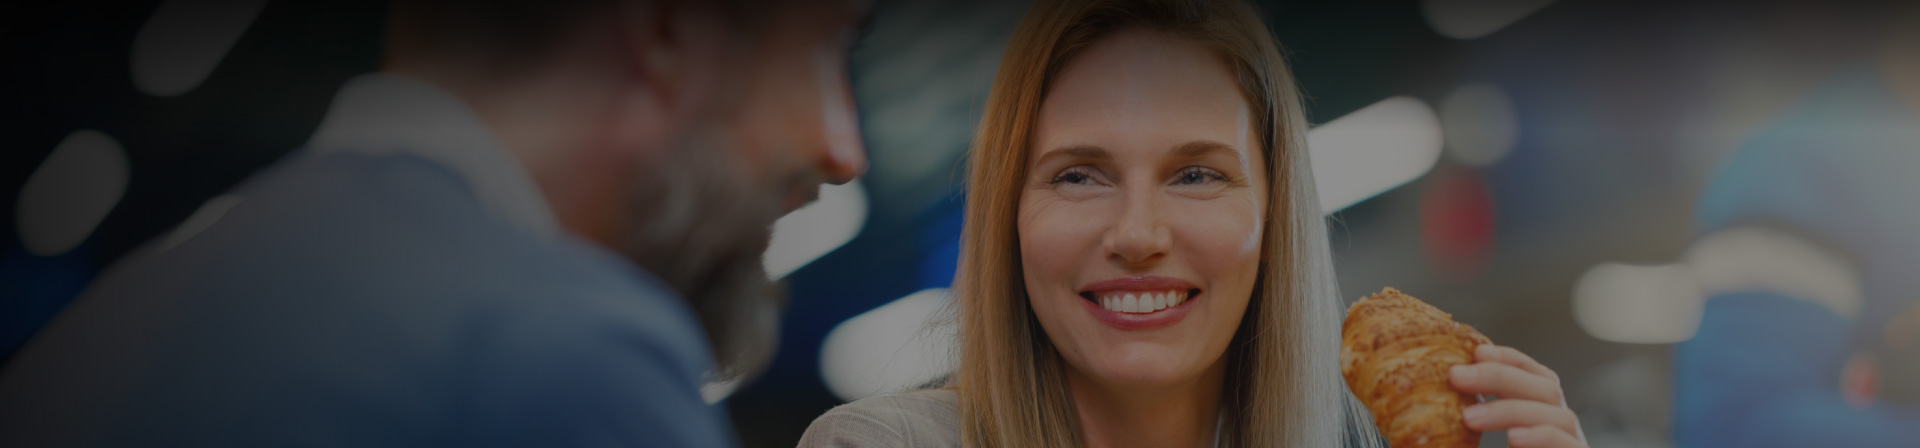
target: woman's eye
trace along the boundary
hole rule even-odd
[[[1084,184],[1088,183],[1093,179],[1085,173],[1075,170],[1070,170],[1061,173],[1048,183],[1053,184],[1059,184],[1063,183],[1072,184]]]
[[[1196,167],[1192,167],[1181,171],[1175,176],[1174,183],[1181,185],[1199,185],[1214,181],[1226,181],[1225,176],[1215,171]]]

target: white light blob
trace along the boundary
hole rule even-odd
[[[53,256],[68,252],[86,240],[123,197],[129,182],[130,164],[127,156],[117,141],[106,134],[92,130],[79,130],[62,140],[27,179],[19,193],[16,209],[16,226],[22,242],[30,253],[43,256]]]
[[[1455,39],[1474,39],[1494,33],[1553,3],[1556,0],[1423,0],[1421,9],[1426,21],[1438,34]]]
[[[1574,318],[1589,335],[1605,340],[1627,343],[1677,343],[1691,338],[1698,328],[1706,299],[1734,293],[1765,292],[1822,306],[1845,319],[1858,318],[1864,301],[1859,271],[1848,258],[1838,252],[1784,231],[1758,226],[1742,226],[1720,230],[1704,236],[1689,246],[1679,264],[1652,266],[1634,266],[1607,262],[1589,269],[1576,284],[1573,299]]]
[[[935,320],[949,301],[947,288],[934,288],[917,292],[854,317],[836,326],[823,341],[819,362],[823,379],[832,393],[843,400],[851,401],[877,394],[919,386],[949,373],[956,366],[952,357],[958,329],[950,323]]]
[[[1307,138],[1313,172],[1322,208],[1327,214],[1334,212],[1418,178],[1434,166],[1440,156],[1443,139],[1440,123],[1433,110],[1426,103],[1411,97],[1397,95],[1331,121],[1309,131]]]
[[[1445,135],[1447,153],[1459,162],[1473,166],[1487,166],[1497,162],[1509,154],[1518,140],[1519,124],[1513,101],[1504,91],[1491,84],[1477,83],[1458,87],[1441,104],[1440,115]]]
[[[150,95],[165,97],[177,96],[193,90],[207,79],[265,7],[266,0],[168,0],[161,3],[136,35],[132,47],[130,64],[134,83],[139,90]]]
[[[716,404],[724,400],[739,388],[743,382],[743,378],[737,376],[721,380],[707,382],[702,385],[700,392],[704,401],[709,404]]]
[[[792,212],[776,221],[769,246],[763,257],[763,265],[769,277],[776,279],[782,278],[852,240],[864,226],[868,211],[868,201],[864,190],[857,181],[839,185],[822,185],[817,200]]]
[[[1745,292],[1769,292],[1822,305],[1847,320],[1859,317],[1864,301],[1860,273],[1848,258],[1835,251],[1786,232],[1764,227],[1745,226],[1726,229],[1706,235],[1689,246],[1682,259],[1693,267],[1701,287],[1709,295]]]
[[[1576,283],[1573,298],[1573,313],[1576,321],[1585,332],[1599,339],[1622,343],[1652,344],[1681,342],[1691,338],[1698,329],[1704,305],[1704,295],[1691,267],[1681,264],[1641,266],[1605,262],[1586,271]]]
[[[166,250],[185,242],[214,224],[231,209],[242,201],[243,197],[238,195],[228,194],[214,197],[208,200],[191,215],[166,235],[159,245],[159,250]]]

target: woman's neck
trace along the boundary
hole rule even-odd
[[[1224,358],[1208,368],[1197,378],[1181,384],[1158,386],[1118,385],[1101,382],[1068,368],[1067,380],[1085,445],[1090,448],[1167,447],[1210,447],[1215,437],[1226,368]]]

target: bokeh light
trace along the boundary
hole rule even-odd
[[[67,252],[87,239],[121,200],[129,184],[130,166],[128,157],[118,142],[106,134],[92,130],[80,130],[71,134],[56,147],[27,179],[20,189],[15,216],[20,239],[29,252],[43,256],[53,256]]]

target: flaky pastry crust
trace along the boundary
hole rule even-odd
[[[1480,433],[1470,429],[1463,422],[1461,409],[1478,401],[1474,396],[1457,392],[1449,383],[1449,370],[1453,365],[1472,364],[1474,347],[1491,341],[1470,326],[1454,322],[1449,314],[1391,287],[1351,305],[1342,329],[1341,371],[1350,389],[1371,412],[1379,429],[1392,447],[1478,447]]]

